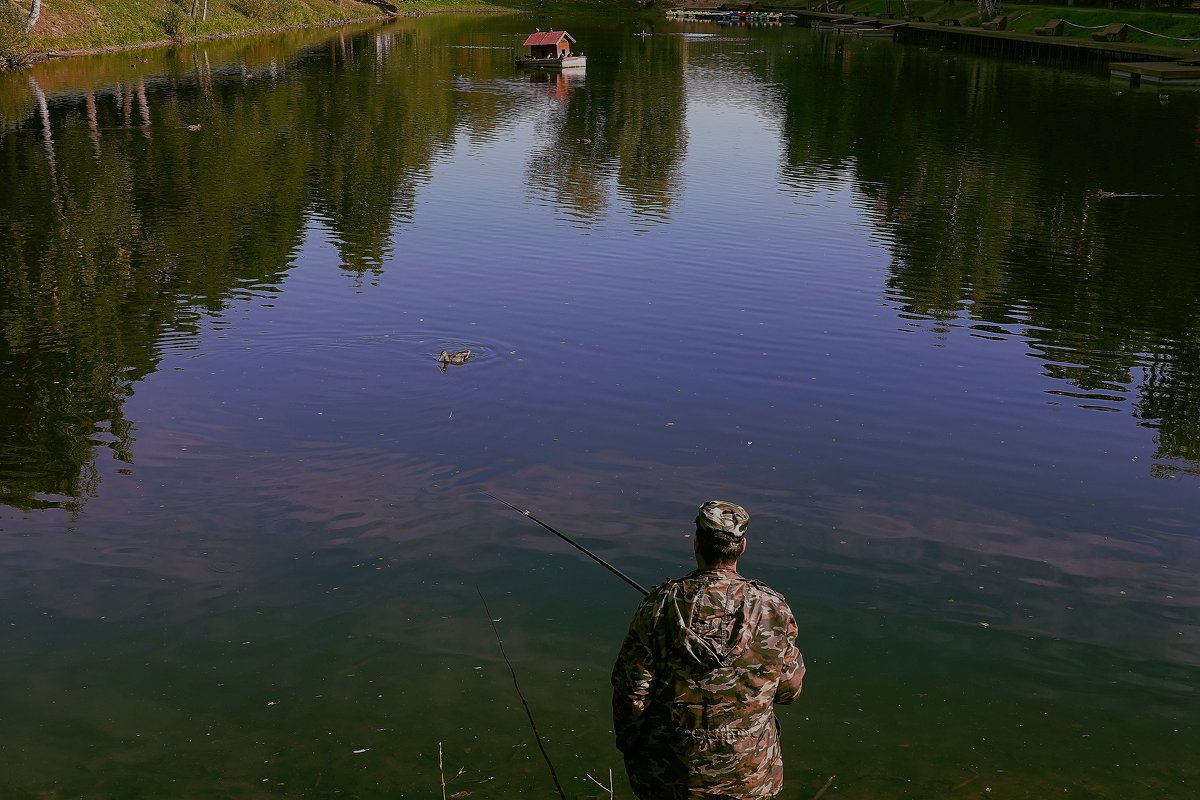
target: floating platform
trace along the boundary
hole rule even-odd
[[[548,69],[581,69],[586,67],[586,56],[580,55],[570,55],[562,58],[552,57],[548,58],[526,57],[517,57],[515,61],[516,67],[528,67]]]
[[[542,31],[538,29],[524,40],[523,46],[527,48],[525,53],[516,57],[515,64],[518,68],[525,67],[553,70],[576,70],[584,68],[586,64],[586,56],[571,53],[571,45],[576,43],[575,39],[568,31]]]
[[[851,36],[857,38],[879,38],[894,39],[896,35],[896,29],[905,23],[882,24],[878,18],[841,18],[828,21],[815,21],[811,26],[812,30],[837,33],[838,35]]]
[[[1138,86],[1143,83],[1179,86],[1200,86],[1200,64],[1192,62],[1116,62],[1110,64],[1110,77],[1114,79],[1126,79],[1131,86]]]
[[[811,28],[817,31],[832,32],[842,36],[850,36],[856,38],[867,38],[894,39],[896,34],[894,29],[851,26],[819,25],[815,25]]]
[[[768,21],[781,22],[785,20],[793,21],[798,18],[796,14],[777,11],[734,11],[714,9],[671,9],[666,12],[667,18],[693,20],[702,20],[757,21]]]

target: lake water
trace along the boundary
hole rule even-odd
[[[0,795],[7,798],[442,797],[514,798],[556,796],[489,621],[492,617],[568,797],[601,799],[613,769],[616,797],[631,798],[610,733],[608,672],[638,595],[581,554],[482,492],[527,508],[648,586],[690,569],[690,521],[702,500],[731,499],[751,510],[751,542],[741,570],[782,590],[797,614],[809,673],[804,698],[782,712],[789,797],[851,798],[1194,798],[1200,790],[1200,534],[1200,92],[1121,87],[1102,74],[879,41],[848,41],[798,28],[731,28],[644,20],[445,16],[60,61],[0,77]],[[568,27],[590,60],[581,76],[516,72],[510,58],[533,27]],[[440,371],[437,353],[470,348],[471,361]]]

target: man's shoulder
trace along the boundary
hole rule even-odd
[[[654,586],[643,599],[638,607],[645,608],[661,605],[668,596],[680,591],[688,591],[689,584],[695,584],[710,580],[696,573],[691,573],[681,577],[670,579]],[[784,595],[760,580],[740,576],[735,576],[732,580],[745,586],[748,592],[759,596],[775,605],[787,609],[788,605]]]
[[[651,587],[643,599],[640,605],[644,606],[661,600],[664,595],[668,594],[679,586],[684,580],[684,578],[676,578],[667,580]]]
[[[650,613],[654,613],[661,609],[666,599],[678,583],[680,579],[672,579],[656,585],[651,588],[639,603],[635,612],[635,617]]]
[[[677,578],[670,579],[652,587],[645,599],[649,600],[654,597],[658,597],[691,584],[700,584],[727,581],[744,584],[751,590],[769,595],[781,601],[787,602],[782,593],[774,589],[762,581],[736,574],[728,575],[720,575],[715,578],[710,574],[699,570]]]
[[[773,608],[777,614],[790,618],[793,614],[784,595],[759,580],[748,580],[751,591],[758,595],[761,600]]]
[[[782,593],[774,589],[762,581],[755,579],[746,579],[746,582],[752,586],[755,590],[778,600],[786,605],[786,600]]]

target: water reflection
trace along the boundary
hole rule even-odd
[[[405,21],[367,32],[316,32],[46,65],[0,85],[7,185],[27,187],[4,195],[6,365],[22,381],[9,384],[8,441],[53,455],[54,468],[15,456],[4,497],[22,508],[44,495],[86,496],[95,479],[69,480],[87,472],[90,435],[115,436],[119,458],[129,457],[120,401],[156,364],[155,343],[168,331],[195,331],[181,308],[219,312],[241,283],[277,289],[314,226],[327,232],[345,271],[378,276],[395,255],[395,239],[414,218],[418,194],[464,133],[481,145],[532,126],[526,188],[586,228],[603,224],[617,199],[631,208],[637,226],[667,222],[683,191],[688,93],[710,100],[715,85],[731,103],[743,92],[757,113],[777,114],[784,151],[780,183],[803,204],[849,185],[892,256],[883,292],[903,327],[948,339],[965,334],[1003,344],[1018,338],[1041,364],[1050,401],[1128,414],[1156,431],[1155,475],[1192,472],[1200,459],[1194,338],[1200,291],[1179,256],[1195,249],[1187,238],[1200,145],[1194,93],[1163,105],[1154,97],[1095,89],[1088,75],[785,30],[717,36],[694,24],[644,37],[595,30],[591,39],[606,46],[585,74],[531,72],[515,77],[533,91],[515,92],[509,48],[516,22],[492,27],[452,19],[433,25]],[[69,353],[78,363],[53,371],[43,353]],[[712,79],[688,89],[689,73]],[[64,439],[46,431],[78,430]]]
[[[7,182],[30,190],[5,195],[6,346],[11,358],[42,364],[34,349],[69,352],[92,366],[70,377],[12,365],[30,381],[68,386],[82,374],[143,376],[153,368],[155,328],[176,329],[180,304],[218,312],[238,280],[277,287],[313,221],[328,230],[344,270],[379,275],[436,164],[464,131],[483,144],[535,114],[527,186],[587,228],[604,222],[615,198],[629,204],[640,223],[665,223],[680,195],[689,71],[713,78],[732,55],[778,110],[785,152],[781,183],[803,201],[850,181],[893,255],[885,292],[903,325],[945,337],[961,333],[1004,341],[1020,336],[1053,384],[1046,392],[1088,409],[1128,411],[1157,434],[1156,475],[1193,471],[1200,457],[1192,336],[1200,288],[1176,257],[1192,248],[1179,221],[1191,213],[1198,146],[1194,94],[1165,105],[1150,97],[1090,91],[1083,75],[784,30],[762,32],[750,48],[746,35],[715,36],[696,24],[675,35],[613,37],[586,75],[537,72],[519,75],[534,93],[507,92],[511,34],[456,20],[432,27],[407,21],[362,34],[340,30],[50,64],[21,77],[2,76]],[[84,406],[109,409],[83,426],[122,430],[119,406],[131,383],[115,379],[70,391]],[[100,328],[129,316],[146,321],[120,340],[143,355],[87,354],[112,335]],[[6,494],[25,507],[39,494],[79,494],[75,481],[23,478],[32,488]],[[62,474],[83,474],[87,439],[52,446]],[[56,395],[22,385],[13,410]],[[81,418],[61,406],[43,422],[56,429],[49,417]],[[1155,147],[1130,151],[1153,130]]]
[[[90,59],[82,88],[77,64],[59,61],[29,75],[25,92],[7,76],[5,125],[17,131],[5,138],[11,185],[24,184],[31,190],[5,197],[6,269],[9,369],[64,389],[91,410],[71,441],[36,445],[62,475],[90,472],[87,439],[93,425],[125,431],[119,408],[131,387],[154,363],[155,326],[178,330],[180,303],[218,312],[237,280],[276,286],[289,267],[310,216],[330,229],[344,270],[377,274],[390,256],[397,223],[411,222],[417,190],[428,178],[430,165],[464,127],[484,141],[512,117],[516,98],[498,92],[445,92],[445,78],[506,65],[508,52],[503,46],[449,47],[423,27],[397,25],[358,38],[343,31],[196,48]],[[667,46],[647,58],[623,57],[618,91],[583,92],[583,78],[555,75],[550,96],[566,105],[542,154],[530,160],[530,185],[555,187],[555,201],[582,219],[596,220],[609,204],[609,176],[616,175],[617,193],[649,220],[663,220],[677,190],[677,166],[682,153],[682,74],[678,47]],[[7,501],[28,508],[38,495],[87,496],[96,482],[38,478],[49,467],[26,454],[14,460],[4,494]],[[21,407],[51,429],[67,428],[53,420],[81,417],[45,399],[37,412],[29,408],[30,397],[52,397],[22,382],[5,418],[21,447],[39,439],[18,422]],[[145,321],[121,341],[146,353],[137,359],[94,350],[114,333],[97,328],[128,317]],[[46,366],[35,353],[42,346],[70,352],[84,363],[66,374],[17,367],[18,358]],[[82,112],[93,163],[84,164],[75,123]],[[85,389],[79,374],[132,376]],[[72,319],[71,332],[31,321],[49,314]],[[25,130],[41,138],[42,159],[29,149]],[[127,135],[135,130],[155,147],[136,147]],[[57,157],[56,136],[71,151],[68,160]],[[52,108],[41,80],[54,87]],[[97,292],[111,305],[101,313]]]
[[[1179,391],[1162,386],[1188,357],[1183,351],[1162,361],[1161,347],[1183,348],[1200,310],[1191,269],[1180,269],[1179,254],[1196,251],[1181,221],[1194,212],[1197,163],[1196,94],[1186,94],[1167,108],[1149,98],[1086,90],[1087,76],[952,54],[932,54],[910,48],[877,46],[827,37],[778,53],[761,71],[785,93],[786,184],[803,193],[830,172],[851,174],[894,250],[887,288],[901,318],[940,336],[995,326],[1028,339],[1030,353],[1043,360],[1045,374],[1061,384],[1048,392],[1076,400],[1081,408],[1126,409],[1132,397]],[[1158,459],[1194,461],[1198,442],[1186,420],[1194,404],[1184,401],[1171,410],[1164,404],[1140,402],[1131,409],[1141,421],[1173,433],[1159,438]],[[1112,188],[1145,196],[1112,198]],[[1157,471],[1179,468],[1161,463]]]

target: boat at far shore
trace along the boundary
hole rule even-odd
[[[519,67],[531,67],[555,69],[577,69],[586,67],[586,55],[571,53],[571,45],[577,42],[567,31],[554,31],[542,32],[538,29],[525,40],[524,45],[527,49],[526,55],[516,57],[515,64]]]

